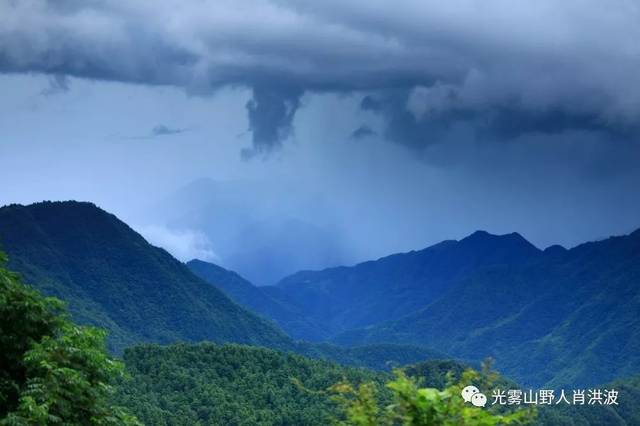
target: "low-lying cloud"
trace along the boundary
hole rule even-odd
[[[152,225],[137,227],[139,232],[152,244],[163,248],[170,252],[176,258],[184,262],[194,259],[198,259],[206,261],[219,262],[220,259],[213,249],[211,242],[205,234],[201,232],[188,229],[172,229],[164,226]]]

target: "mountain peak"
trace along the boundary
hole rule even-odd
[[[484,243],[493,244],[503,242],[521,244],[534,248],[536,248],[520,234],[516,232],[501,235],[493,234],[483,230],[478,230],[463,239],[459,242],[476,243]]]
[[[501,235],[497,235],[484,231],[477,231],[461,240],[457,244],[459,248],[465,256],[479,256],[487,262],[494,263],[508,263],[525,261],[535,256],[539,255],[541,251],[519,234],[515,232]]]
[[[0,207],[0,210],[15,209],[23,209],[34,210],[38,209],[65,208],[88,208],[98,210],[102,210],[92,202],[72,200],[54,201],[45,200],[30,204],[26,204],[14,203],[3,206]]]
[[[569,251],[564,247],[558,244],[554,244],[544,249],[544,253],[547,255],[551,255],[555,256],[564,254],[565,253]]]
[[[9,266],[23,275],[28,282],[48,295],[60,296],[68,302],[71,314],[80,323],[104,326],[111,331],[109,345],[115,352],[139,342],[209,341],[260,344],[275,347],[289,347],[291,341],[279,329],[234,303],[218,289],[194,275],[188,268],[165,251],[152,246],[141,236],[115,216],[90,203],[73,201],[57,202],[48,201],[24,206],[8,206],[0,209],[0,245],[9,257]]]
[[[484,230],[477,230],[463,239],[482,239],[497,236]]]

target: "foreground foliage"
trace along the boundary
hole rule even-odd
[[[105,333],[97,329],[76,326],[64,316],[62,302],[52,298],[45,298],[22,284],[19,277],[4,268],[6,258],[0,253],[0,425],[11,425],[79,424],[84,425],[138,425],[137,420],[121,409],[110,406],[109,400],[112,389],[109,384],[113,378],[122,374],[122,365],[107,356],[105,346]]]
[[[623,426],[640,424],[640,378],[620,382],[613,387],[620,390],[620,406],[594,406],[576,407],[554,406],[539,408],[535,420],[529,411],[510,412],[505,405],[482,409],[462,404],[460,390],[462,385],[472,383],[484,390],[520,388],[517,384],[484,369],[480,374],[470,372],[464,365],[454,361],[428,361],[406,367],[398,375],[353,368],[268,349],[237,345],[220,345],[204,343],[196,345],[184,344],[168,346],[148,345],[133,348],[125,351],[125,361],[131,380],[123,381],[118,388],[116,403],[126,407],[147,425],[294,425],[298,426],[339,424],[346,425],[468,425],[531,424],[543,426],[577,426],[618,425]]]
[[[488,388],[498,377],[494,374],[480,374],[468,368],[462,375],[460,381],[449,385],[442,390],[419,386],[418,381],[408,376],[401,370],[395,370],[395,379],[388,382],[385,387],[392,392],[390,404],[381,406],[377,397],[378,390],[375,383],[364,383],[356,387],[348,382],[342,382],[333,386],[334,400],[338,402],[346,419],[337,423],[342,426],[391,426],[395,425],[416,426],[465,426],[522,425],[531,424],[536,416],[534,411],[521,409],[502,413],[495,407],[480,408],[464,402],[460,392],[469,383],[485,384],[481,388]]]

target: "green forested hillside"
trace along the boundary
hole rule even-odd
[[[333,335],[353,328],[369,326],[382,322],[401,318],[408,313],[421,309],[445,292],[458,281],[478,270],[487,266],[521,264],[540,255],[540,251],[518,234],[497,236],[482,232],[478,232],[460,241],[446,241],[423,250],[393,255],[374,261],[365,262],[352,267],[331,268],[321,271],[301,271],[284,279],[276,286],[260,288],[273,298],[302,312],[308,320],[323,327],[325,335]],[[293,337],[310,340],[316,336],[293,334]]]
[[[342,334],[336,340],[343,343],[395,342],[421,344],[440,349],[455,356],[466,358],[494,357],[500,370],[526,384],[554,386],[563,385],[593,385],[636,374],[640,371],[640,239],[640,230],[629,235],[581,245],[571,250],[550,250],[533,262],[523,266],[487,268],[463,280],[437,300],[423,309],[396,321]]]
[[[323,340],[329,337],[320,324],[316,324],[309,320],[301,310],[282,301],[275,300],[260,288],[254,285],[236,273],[211,263],[195,259],[188,262],[187,265],[194,274],[225,292],[232,300],[248,309],[274,321],[286,332],[292,336],[303,336],[314,341]]]
[[[354,385],[373,383],[377,389],[380,405],[389,404],[390,391],[383,384],[392,378],[391,374],[340,366],[336,364],[272,350],[231,344],[219,345],[205,343],[196,345],[174,345],[168,346],[146,345],[129,349],[125,352],[124,359],[131,380],[122,381],[114,402],[125,407],[148,425],[294,425],[298,426],[331,424],[343,414],[332,399],[335,394],[328,389],[339,382],[348,382]],[[428,361],[412,366],[408,373],[420,378],[424,386],[446,386],[448,371],[460,372],[465,368],[462,364],[450,361]]]
[[[259,287],[255,286],[236,273],[211,263],[198,260],[192,260],[186,264],[196,275],[225,292],[232,300],[245,307],[268,318],[272,319],[286,331],[294,335],[304,334],[319,338],[321,327],[306,320],[303,312],[298,312],[293,308],[273,299]],[[359,366],[377,370],[389,370],[394,367],[428,359],[447,358],[444,354],[427,348],[414,345],[388,344],[376,344],[350,348],[324,343],[314,343],[299,341],[294,344],[293,350],[308,357],[325,359],[345,365]]]
[[[212,285],[203,281],[163,250],[152,246],[120,220],[89,203],[67,202],[46,202],[27,206],[14,205],[0,208],[0,245],[9,253],[9,266],[23,275],[28,283],[46,294],[53,295],[67,302],[75,319],[85,324],[97,325],[109,330],[109,346],[112,351],[119,352],[126,347],[142,342],[165,343],[184,341],[234,342],[258,345],[298,352],[310,357],[327,359],[345,364],[380,369],[431,358],[444,357],[439,353],[419,346],[380,345],[345,349],[335,345],[294,342],[272,324],[244,309],[224,295],[218,288],[228,291],[235,298],[244,293],[259,303],[259,290],[233,272],[205,263]],[[265,297],[263,314],[280,308],[278,303]]]
[[[25,281],[44,293],[58,297],[66,301],[74,318],[82,323],[100,326],[110,330],[109,346],[116,352],[135,343],[146,342],[165,343],[183,341],[235,342],[285,348],[291,347],[291,340],[273,325],[234,303],[220,291],[193,275],[184,264],[180,263],[163,250],[150,245],[138,234],[114,216],[89,203],[69,202],[44,202],[27,206],[13,205],[0,208],[0,247],[9,255],[9,267],[24,276]]]
[[[337,333],[330,341],[347,346],[377,343],[411,344],[434,348],[458,358],[479,360],[494,356],[500,370],[525,384],[554,386],[563,385],[593,385],[640,372],[640,260],[640,230],[629,235],[581,245],[570,250],[555,245],[542,252],[515,233],[499,237],[479,231],[460,241],[446,241],[421,251],[395,255],[351,267],[334,268],[321,271],[303,271],[282,280],[278,286],[260,288],[274,299],[297,308],[312,322],[323,325],[326,333]]]
[[[539,411],[539,425],[550,426],[633,426],[640,425],[640,375],[634,377],[618,380],[606,385],[598,386],[598,388],[614,389],[619,392],[618,405],[612,405],[604,406],[600,405],[568,406],[564,405],[545,407]]]
[[[347,382],[356,386],[363,383],[373,383],[381,408],[390,403],[390,391],[383,385],[392,379],[391,373],[375,373],[367,370],[350,368],[272,350],[236,345],[199,344],[195,345],[174,345],[166,347],[151,345],[136,347],[126,351],[124,359],[131,379],[121,382],[114,402],[125,407],[148,425],[313,425],[327,425],[344,414],[332,400],[328,388],[339,382]],[[634,378],[607,385],[620,391],[619,406],[560,406],[539,407],[535,424],[541,426],[600,426],[604,425],[627,426],[640,424],[640,380]],[[421,387],[443,389],[461,378],[467,366],[454,361],[426,361],[403,368],[406,375],[415,379]],[[519,385],[498,376],[491,381],[500,388],[522,389]],[[487,379],[482,375],[479,382]]]
[[[418,389],[408,380],[392,379],[391,374],[347,367],[269,349],[232,344],[177,344],[169,346],[145,345],[126,350],[124,355],[128,376],[122,376],[118,361],[108,359],[104,347],[104,334],[101,330],[78,327],[63,316],[60,302],[45,298],[20,283],[18,277],[2,268],[0,257],[0,425],[55,424],[138,425],[136,417],[148,425],[325,425],[342,418],[344,425],[375,425],[379,423],[362,423],[362,419],[402,415],[411,424],[477,424],[474,419],[494,422],[507,412],[494,409],[469,409],[460,401],[452,403],[451,396],[459,398],[459,391],[468,381],[462,380],[466,365],[453,361],[425,361],[403,368],[405,374],[431,390]],[[619,391],[619,406],[553,406],[540,408],[536,424],[543,426],[636,425],[640,419],[640,379],[636,377],[605,386]],[[489,390],[489,383],[505,388],[521,388],[515,384],[500,378],[480,375],[471,382]],[[437,413],[442,422],[423,422],[426,413]],[[425,394],[443,399],[420,400]],[[391,402],[396,404],[391,412],[387,408]]]
[[[67,301],[74,318],[85,324],[99,325],[109,330],[112,351],[142,342],[167,343],[181,341],[232,342],[264,346],[348,365],[384,370],[426,359],[450,358],[439,350],[462,359],[479,360],[488,356],[496,358],[495,367],[524,386],[597,385],[640,372],[640,295],[640,231],[566,250],[556,247],[540,252],[516,235],[496,237],[481,232],[459,242],[446,242],[425,251],[394,256],[354,267],[298,275],[307,278],[270,289],[260,305],[263,288],[256,288],[232,272],[205,263],[206,270],[215,272],[206,283],[163,250],[153,247],[117,218],[86,202],[45,203],[28,206],[14,205],[0,208],[0,245],[8,252],[11,268],[20,272],[33,287]],[[311,314],[300,322],[315,327],[314,315],[327,314],[328,330],[343,328],[331,324],[333,312],[347,324],[357,323],[367,305],[380,318],[388,315],[374,310],[392,306],[394,300],[406,307],[432,299],[424,306],[397,319],[341,333],[334,341],[354,347],[292,340],[274,325],[231,301],[219,288],[265,315],[282,315],[281,321],[294,320],[297,308]],[[344,296],[355,303],[352,311],[330,305],[333,298]],[[636,411],[622,407],[613,414],[627,421]],[[382,300],[384,286],[391,285],[389,301]],[[306,360],[313,363],[341,368],[327,362]],[[629,389],[637,389],[637,380],[629,382]],[[281,298],[284,293],[292,295],[284,303]],[[371,282],[372,292],[365,292]]]
[[[328,425],[336,411],[325,389],[345,378],[357,383],[365,381],[381,381],[386,375],[365,370],[343,367],[328,362],[308,359],[298,355],[286,354],[272,350],[235,345],[197,344],[199,345],[143,346],[128,349],[123,357],[132,379],[122,384],[116,399],[117,403],[126,407],[148,425],[252,425]]]
[[[534,424],[540,426],[598,426],[602,425],[623,426],[640,425],[640,375],[619,380],[606,384],[600,384],[594,387],[600,389],[616,389],[619,393],[618,405],[598,405],[572,406],[563,404],[547,406],[539,406],[537,416]],[[404,370],[408,376],[418,379],[423,386],[444,389],[448,384],[447,373],[451,373],[454,379],[459,379],[468,366],[462,363],[454,361],[428,361],[406,366]],[[503,377],[498,377],[495,381],[495,387],[502,389],[524,389],[521,385]]]
[[[346,347],[325,343],[312,343],[299,341],[294,344],[294,352],[315,359],[323,359],[344,365],[367,368],[372,370],[385,371],[390,371],[394,368],[426,360],[449,359],[448,355],[422,346],[398,344],[375,344],[350,347]]]

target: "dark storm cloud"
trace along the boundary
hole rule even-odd
[[[640,120],[640,86],[636,75],[640,65],[640,6],[635,2],[565,1],[510,2],[440,1],[327,0],[322,2],[250,0],[240,2],[225,0],[215,2],[166,0],[157,3],[138,0],[90,1],[0,0],[0,72],[36,72],[54,75],[182,87],[191,94],[209,94],[224,85],[241,85],[254,89],[254,98],[247,107],[254,146],[246,155],[269,153],[290,133],[301,93],[310,91],[391,93],[388,99],[378,99],[378,112],[388,120],[387,137],[418,148],[439,140],[450,124],[461,122],[474,126],[478,133],[505,139],[529,132],[559,132],[574,129],[620,132],[636,129]]]
[[[253,88],[253,96],[246,106],[249,122],[249,129],[252,133],[253,148],[242,150],[243,158],[247,159],[259,154],[266,154],[279,147],[282,141],[288,137],[292,130],[292,124],[295,113],[299,107],[302,90],[290,87],[264,86],[258,86]]]
[[[576,130],[591,132],[617,140],[630,140],[637,139],[640,132],[639,122],[613,123],[591,111],[573,111],[553,106],[536,109],[525,108],[518,100],[508,100],[501,104],[487,105],[480,109],[473,108],[459,102],[454,92],[447,92],[445,100],[415,99],[422,97],[416,93],[421,89],[411,90],[389,90],[362,98],[360,106],[363,111],[370,111],[383,117],[386,123],[384,138],[419,150],[433,143],[445,140],[454,127],[463,125],[472,130],[474,138],[489,142],[512,140],[529,133],[548,135],[560,134]],[[430,104],[432,109],[426,110]]]

